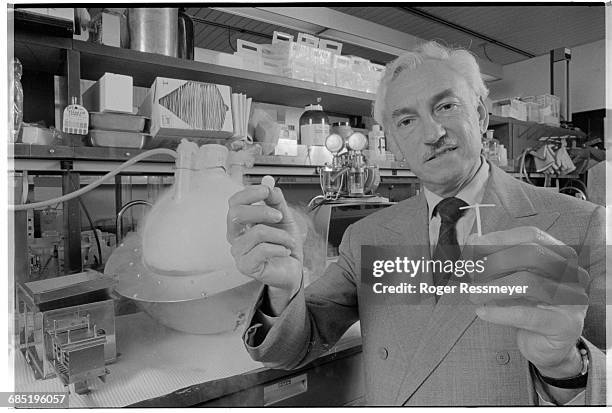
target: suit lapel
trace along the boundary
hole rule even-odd
[[[412,347],[413,355],[410,360],[409,368],[398,389],[396,404],[404,404],[427,378],[450,351],[466,330],[474,321],[476,317],[475,310],[477,306],[468,301],[468,295],[458,294],[443,295],[432,311],[425,314],[429,322],[421,325],[427,328],[418,332],[420,339],[417,346]],[[491,172],[482,202],[496,204],[495,208],[482,208],[481,213],[483,233],[487,233],[522,226],[536,226],[543,230],[548,230],[558,217],[558,213],[538,212],[524,191],[520,182],[491,164]],[[452,276],[449,286],[458,285],[462,280]],[[424,232],[428,234],[426,219]],[[476,232],[475,225],[471,232]],[[410,342],[414,346],[414,339]]]
[[[427,202],[423,192],[419,193],[421,194],[407,200],[403,201],[397,205],[395,214],[381,222],[382,226],[392,233],[400,236],[399,239],[407,245],[422,245],[424,241],[429,244],[428,220],[427,213]]]
[[[378,244],[395,245],[407,246],[406,256],[416,259],[422,257],[430,259],[427,207],[425,196],[422,192],[417,196],[399,204],[395,215],[381,223],[388,231]],[[409,365],[415,350],[422,338],[422,331],[430,319],[435,303],[434,299],[418,304],[396,305],[387,305],[385,309],[391,332],[394,342],[398,344],[402,351],[401,354],[407,365]],[[420,278],[413,281],[432,283],[431,275],[427,274]]]
[[[561,215],[557,212],[549,213],[540,206],[534,205],[534,200],[530,199],[522,183],[495,166],[491,164],[491,173],[482,203],[491,203],[497,206],[493,208],[482,208],[481,213],[483,233],[487,233],[522,226],[535,226],[544,231],[548,230]],[[476,232],[475,227],[471,232]]]

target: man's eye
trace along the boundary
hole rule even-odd
[[[414,119],[412,118],[404,118],[400,120],[399,120],[397,124],[398,127],[403,127],[411,125],[414,121]]]
[[[450,111],[456,109],[458,106],[458,104],[454,103],[445,103],[447,104],[440,105],[438,108],[439,111]]]

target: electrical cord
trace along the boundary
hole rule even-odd
[[[101,243],[92,219],[87,208],[81,198],[79,196],[78,200],[81,207],[88,221],[93,232],[97,247],[98,256],[97,259],[98,265],[95,267],[101,266],[103,262],[102,260],[102,256]],[[74,185],[78,184],[75,181],[74,176],[71,176],[71,179]]]
[[[75,198],[79,197],[101,185],[106,180],[115,176],[125,169],[142,160],[149,157],[162,154],[169,155],[178,160],[178,156],[177,152],[166,148],[159,148],[144,152],[130,159],[97,180],[78,190],[57,198],[39,202],[26,204],[20,204],[18,205],[8,204],[9,210],[16,211],[20,211],[45,207],[59,203],[66,202]]]
[[[231,31],[228,27],[228,43],[231,49],[235,52],[237,51],[233,46],[231,42]]]
[[[489,56],[487,52],[486,46],[487,48],[487,43],[483,43],[482,45],[483,51],[485,56],[489,61],[494,63],[492,59]]]

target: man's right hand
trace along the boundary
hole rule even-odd
[[[252,185],[230,197],[227,219],[227,239],[231,245],[231,252],[240,272],[267,285],[270,310],[277,316],[287,305],[295,291],[300,288],[303,262],[303,240],[300,229],[289,208],[280,189],[275,187],[271,189],[264,185]]]

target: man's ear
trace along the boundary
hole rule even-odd
[[[482,97],[480,97],[478,103],[477,111],[478,113],[479,119],[479,123],[481,135],[485,133],[487,131],[489,123],[489,117],[488,110],[486,106]]]

